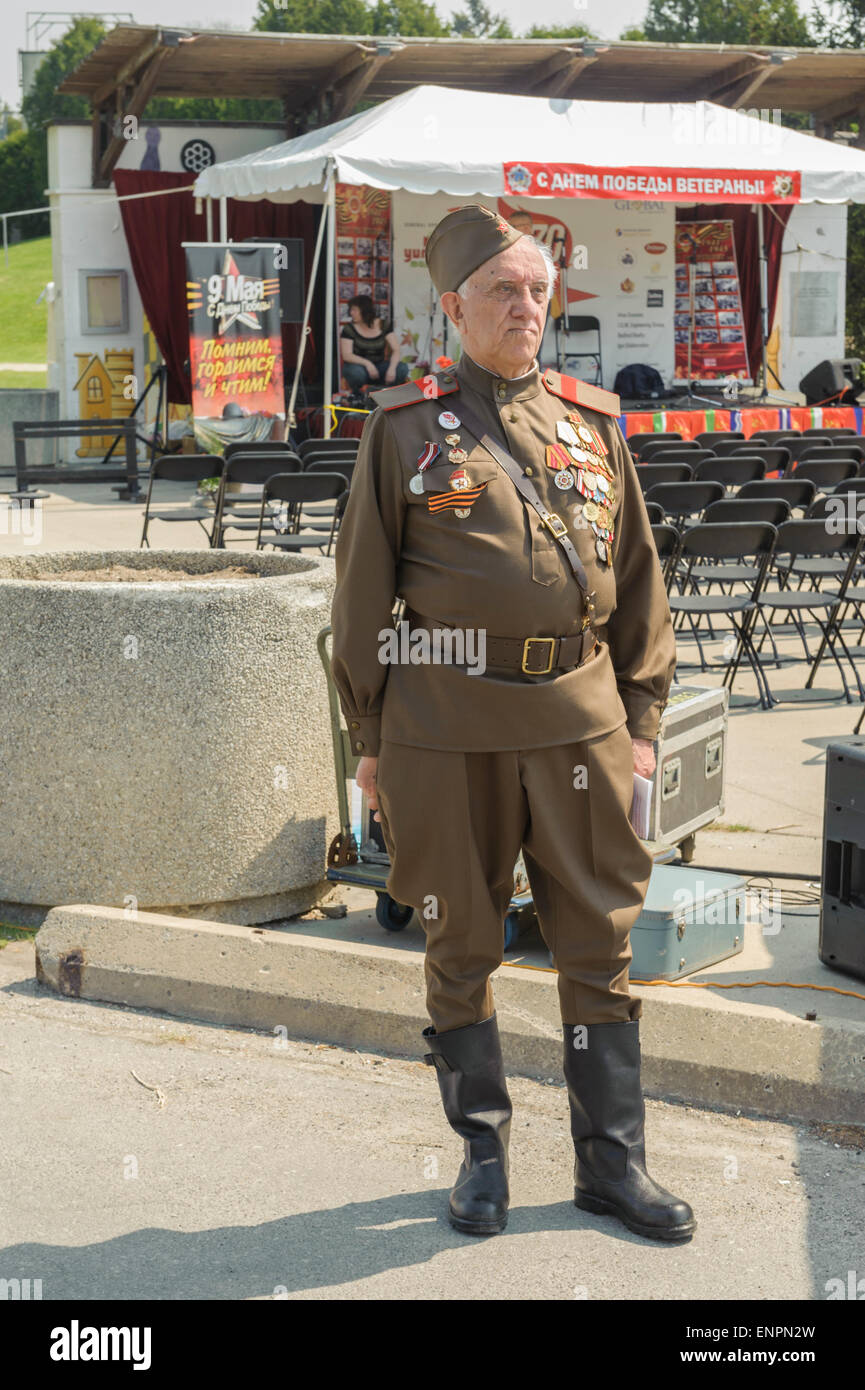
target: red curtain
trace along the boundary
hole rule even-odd
[[[749,206],[712,204],[678,208],[676,214],[677,221],[732,221],[741,290],[747,349],[752,377],[760,370],[761,360],[760,279],[758,217]],[[793,205],[770,205],[763,208],[767,270],[768,322],[771,331],[779,285],[783,236]]]
[[[137,286],[158,345],[168,367],[168,399],[173,403],[190,404],[190,386],[185,364],[189,352],[186,301],[186,265],[182,242],[207,241],[205,214],[196,215],[192,193],[170,193],[162,197],[139,198],[119,204]],[[282,204],[262,200],[254,203],[228,199],[228,222],[230,238],[238,241],[250,236],[303,237],[305,253],[305,278],[307,290],[320,208],[304,203]],[[119,196],[181,188],[190,183],[190,174],[135,170],[114,170],[114,183]],[[296,363],[300,325],[283,324],[283,353],[287,376]],[[304,357],[304,379],[313,380],[317,372],[315,348],[316,320],[323,317],[321,309],[313,318],[313,332]],[[218,204],[214,204],[214,235],[218,235]]]

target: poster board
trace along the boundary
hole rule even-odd
[[[676,224],[675,371],[676,379],[688,379],[688,350],[690,338],[690,379],[711,381],[732,376],[742,380],[750,380],[739,275],[732,222],[728,220],[712,221],[681,221]]]
[[[250,444],[283,437],[285,414],[278,271],[284,248],[276,243],[183,243],[186,255],[193,423],[198,446],[206,453],[221,453],[229,443]]]

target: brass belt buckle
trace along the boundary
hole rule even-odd
[[[526,674],[547,674],[553,669],[553,659],[555,651],[555,644],[558,639],[553,637],[531,637],[524,640],[521,669]],[[526,663],[530,656],[529,649],[531,643],[544,642],[549,643],[548,664],[540,668],[529,667]]]
[[[543,519],[543,523],[557,539],[567,534],[567,526],[557,514],[553,513],[547,513]]]

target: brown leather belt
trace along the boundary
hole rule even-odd
[[[587,627],[582,633],[563,638],[550,637],[506,638],[487,636],[485,644],[487,666],[518,669],[527,674],[545,674],[556,668],[571,668],[580,666],[589,658],[597,645],[596,633]]]
[[[485,636],[485,657],[487,666],[519,670],[527,674],[546,674],[557,668],[569,669],[581,666],[592,655],[598,644],[598,633],[588,626],[580,633],[563,638],[543,636],[521,638]],[[455,634],[463,630],[446,623],[423,616],[406,607],[402,617],[412,625],[427,629],[439,627]]]

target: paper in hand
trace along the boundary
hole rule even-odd
[[[649,839],[650,833],[653,780],[642,776],[634,772],[633,777],[633,798],[629,818],[634,830],[641,839]]]

